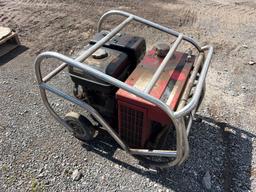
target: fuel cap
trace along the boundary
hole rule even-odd
[[[156,55],[160,57],[165,57],[167,54],[170,48],[170,47],[169,45],[165,43],[160,42],[156,44],[155,44],[154,48],[156,51]]]
[[[108,55],[107,51],[104,49],[101,48],[99,49],[95,52],[92,54],[92,57],[95,59],[102,59],[107,57]]]

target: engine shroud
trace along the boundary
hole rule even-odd
[[[143,57],[145,54],[146,46],[145,39],[141,37],[136,36],[132,36],[124,33],[120,33],[113,37],[110,41],[106,43],[97,51],[85,60],[84,63],[96,69],[121,81],[125,81]],[[84,99],[88,103],[94,107],[113,127],[117,127],[117,106],[115,96],[115,94],[118,89],[110,84],[91,76],[85,72],[79,69],[69,66],[69,72],[72,80],[75,84],[75,88],[74,95],[80,99]],[[108,32],[104,31],[96,34],[90,42],[80,53],[85,51],[98,41],[102,39]],[[82,87],[82,94],[78,94],[77,91],[78,86]]]
[[[131,62],[131,69],[133,70],[142,59],[145,54],[146,48],[146,43],[144,38],[138,36],[134,36],[124,33],[118,33],[118,34],[111,39],[111,40],[104,44],[104,47],[110,48],[116,50],[123,52],[127,54]],[[90,44],[94,44],[106,36],[109,32],[104,30],[99,33],[95,34],[95,35],[90,42]]]

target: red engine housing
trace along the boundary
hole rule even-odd
[[[157,123],[163,126],[172,124],[171,120],[163,111],[153,104],[142,99],[121,89],[119,89],[116,94],[118,106],[118,129],[120,137],[131,147],[144,147],[147,142],[151,138],[152,134],[156,132],[154,124]],[[187,53],[175,52],[172,58],[171,58],[157,82],[150,92],[150,94],[168,105],[171,109],[175,110],[177,106],[195,59],[194,55],[189,59]],[[126,81],[126,83],[141,90],[144,90],[146,86],[152,78],[153,74],[161,63],[163,58],[157,56],[155,50],[148,51],[143,59]]]

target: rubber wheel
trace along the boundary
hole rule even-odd
[[[74,137],[75,137],[80,140],[86,142],[90,141],[93,139],[96,132],[95,128],[87,118],[80,114],[75,112],[68,112],[70,113],[66,114],[64,119],[68,125],[72,128]]]
[[[147,168],[151,168],[155,169],[162,168],[166,168],[170,162],[174,160],[174,158],[172,157],[163,157],[139,155],[133,155],[135,158],[139,160],[139,164],[144,167]],[[175,150],[176,146],[176,132],[174,127],[172,126],[170,126],[165,129],[163,135],[158,138],[159,142],[153,147],[155,148],[150,148],[153,150]],[[146,148],[150,149],[148,145]]]

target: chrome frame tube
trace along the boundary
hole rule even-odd
[[[189,119],[186,131],[186,132],[188,136],[192,125],[193,120],[193,116],[191,113],[189,116]]]
[[[100,114],[92,107],[86,103],[82,101],[63,92],[57,89],[56,88],[45,83],[42,83],[38,85],[45,95],[45,90],[46,90],[55,94],[58,96],[63,98],[81,107],[87,111],[91,114],[93,114],[93,118],[94,116],[98,122],[104,127],[107,127],[107,129],[109,133],[122,148],[126,151],[128,151],[128,148],[125,143],[121,140],[117,134],[108,124]],[[61,119],[58,121],[62,124],[66,122],[65,121]],[[45,101],[43,102],[47,102],[49,101]]]
[[[154,150],[138,149],[130,149],[130,153],[133,155],[139,155],[154,156],[169,157],[176,157],[177,153],[176,155],[176,151],[164,150]]]
[[[147,85],[144,91],[145,93],[149,93],[159,78],[164,69],[169,61],[172,57],[175,51],[181,42],[183,37],[182,33],[181,35],[180,33],[178,37],[176,40],[173,45],[170,49],[165,57],[158,68],[157,69],[153,76],[151,80]]]
[[[95,77],[111,84],[117,87],[125,90],[154,104],[166,112],[172,121],[177,130],[177,150],[176,154],[177,154],[176,158],[173,162],[173,165],[177,164],[183,156],[184,150],[187,150],[182,148],[183,143],[182,136],[182,131],[181,127],[185,126],[177,119],[173,118],[173,112],[166,104],[152,96],[144,93],[140,90],[130,86],[121,81],[118,80],[89,66],[63,55],[55,52],[44,52],[37,57],[35,63],[35,69],[37,80],[39,85],[40,91],[43,101],[47,108],[50,112],[55,118],[59,122],[67,127],[68,125],[54,112],[49,103],[46,97],[45,89],[46,89],[56,94],[61,97],[77,104],[78,104],[77,100],[69,99],[72,97],[66,94],[61,94],[55,89],[48,85],[48,86],[42,81],[41,70],[40,66],[42,62],[45,58],[55,58],[69,65],[80,69]],[[110,126],[105,122],[103,118],[99,116],[94,111],[89,111],[100,123],[115,139],[118,138],[118,135],[112,131]],[[129,151],[124,145],[120,145],[124,150]],[[87,110],[89,107],[85,108],[85,105],[81,105],[79,102],[79,106],[80,106]]]
[[[47,90],[67,100],[76,104],[90,112],[90,113],[116,141],[123,149],[131,154],[157,156],[177,157],[167,165],[170,166],[176,165],[182,163],[187,157],[189,150],[188,140],[184,120],[184,116],[195,109],[198,103],[209,66],[213,52],[213,48],[211,46],[207,46],[200,48],[193,40],[170,29],[131,14],[121,11],[110,11],[103,15],[100,20],[98,26],[98,30],[100,30],[102,22],[109,15],[115,14],[127,16],[128,18],[115,28],[106,36],[101,40],[77,58],[76,59],[72,59],[64,55],[54,52],[44,52],[37,57],[35,61],[35,71],[40,90],[41,96],[44,103],[51,115],[68,129],[70,130],[69,126],[65,122],[52,108],[49,103],[46,94],[46,90]],[[193,96],[190,102],[180,110],[175,112],[172,110],[164,103],[160,100],[146,93],[123,82],[97,70],[87,65],[80,62],[87,58],[92,54],[106,42],[112,38],[116,34],[132,20],[138,21],[167,33],[179,37],[176,41],[178,45],[180,43],[178,39],[185,40],[189,42],[202,52],[208,51],[206,58],[203,64],[199,79]],[[177,131],[176,137],[177,141],[176,151],[166,150],[159,150],[137,149],[131,149],[120,139],[118,135],[96,110],[91,106],[83,102],[78,99],[68,95],[61,91],[45,83],[47,81],[56,75],[68,65],[80,69],[92,76],[113,85],[139,97],[155,105],[165,112],[171,119]],[[60,66],[50,73],[43,79],[41,72],[41,62],[47,58],[54,58],[63,62]],[[172,49],[176,49],[175,45]],[[188,126],[192,126],[190,122]]]
[[[178,111],[184,107],[188,101],[189,96],[191,92],[192,87],[194,86],[194,82],[201,66],[204,58],[204,53],[199,53],[197,60],[195,61],[192,73],[190,75],[189,80],[188,78],[186,85],[187,83],[187,85],[184,90],[178,106],[177,111]]]
[[[43,78],[43,82],[47,82],[50,81],[50,80],[64,69],[68,66],[67,65],[66,63],[62,63],[61,65],[56,68],[48,74]]]
[[[132,14],[124,11],[118,10],[111,10],[103,14],[98,23],[97,28],[97,32],[100,32],[102,29],[102,25],[106,18],[112,15],[118,15],[128,17],[132,16],[133,17],[135,21],[142,23],[151,27],[157,29],[161,31],[177,37],[178,37],[180,33],[169,28],[156,23],[143,18]],[[188,42],[195,46],[198,51],[202,51],[201,47],[199,46],[197,42],[196,42],[191,38],[187,36],[183,36],[183,40],[184,40]]]
[[[197,105],[203,88],[205,80],[207,74],[211,59],[212,59],[213,51],[213,47],[208,45],[209,46],[205,46],[201,48],[203,49],[201,50],[208,51],[208,53],[204,62],[200,75],[194,94],[188,104],[186,104],[183,108],[178,111],[174,112],[174,116],[175,118],[179,118],[186,115],[187,114],[193,110]]]
[[[119,32],[128,24],[133,20],[133,16],[130,16],[126,19],[103,38],[91,47],[85,51],[79,56],[74,60],[81,62],[83,61],[91,55],[96,51],[104,44],[117,34]],[[44,82],[46,82],[50,80],[50,79],[56,75],[66,67],[67,65],[66,63],[62,63],[62,64],[46,76],[43,79]]]

